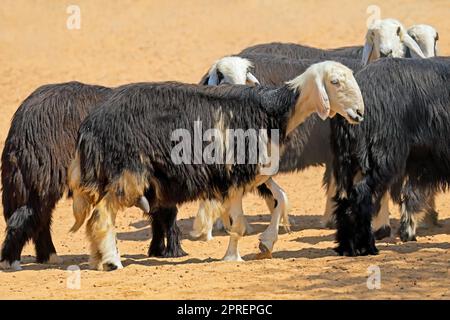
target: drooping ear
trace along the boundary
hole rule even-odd
[[[247,76],[246,78],[247,82],[251,83],[250,84],[254,86],[259,85],[260,85],[260,82],[258,80],[251,72],[247,72]]]
[[[219,84],[218,76],[216,70],[212,71],[214,72],[210,72],[209,78],[207,84],[208,85],[213,85],[215,86]]]
[[[414,53],[421,58],[425,58],[425,56],[416,41],[409,35],[405,32],[402,32],[401,39],[404,44]]]
[[[327,119],[330,115],[330,104],[327,92],[325,87],[324,82],[321,76],[317,75],[314,80],[314,86],[313,93],[316,106],[316,112],[321,119],[323,120]]]
[[[368,62],[373,50],[373,44],[372,39],[368,38],[367,38],[363,49],[362,62],[363,66],[367,65]]]

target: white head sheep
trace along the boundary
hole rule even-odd
[[[417,42],[423,53],[426,58],[437,56],[437,42],[439,38],[438,32],[432,26],[423,24],[417,24],[419,25],[414,25],[409,28],[407,32],[410,37]],[[415,57],[415,55],[412,56]]]
[[[403,57],[407,56],[407,50],[409,49],[411,53],[421,58],[425,58],[424,54],[417,43],[408,34],[402,24],[398,21],[394,19],[375,20],[366,32],[366,41],[363,52],[362,62],[365,64],[382,57]]]
[[[250,71],[252,64],[249,60],[238,57],[232,56],[228,56],[230,57],[225,57],[215,62],[211,68],[210,67],[208,85],[216,85],[225,83],[232,84],[240,84],[255,85],[259,85],[259,82],[256,78]]]

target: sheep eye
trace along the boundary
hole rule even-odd
[[[397,34],[399,37],[401,30],[401,29],[399,26],[397,30]]]
[[[217,71],[218,83],[222,83],[220,82],[224,79],[224,75],[221,73],[223,72]]]
[[[337,79],[332,79],[330,82],[332,83],[330,84],[337,85],[335,86],[339,85],[339,80]]]

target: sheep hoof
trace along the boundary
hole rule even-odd
[[[226,255],[223,259],[223,261],[227,261],[242,262],[244,261],[240,256],[239,254],[234,254],[236,255]]]
[[[359,244],[361,243],[356,244],[353,240],[347,241],[344,243],[340,243],[338,247],[333,250],[341,256],[347,256],[352,257],[356,256],[377,255],[379,252],[375,245],[374,238],[368,240],[368,242],[364,244]]]
[[[383,226],[374,232],[374,236],[376,240],[381,240],[383,239],[391,236],[391,228],[389,225],[385,225]]]
[[[257,254],[256,254],[255,258],[258,260],[267,259],[272,259],[272,253],[264,244],[260,242],[259,244],[259,248],[261,252]]]
[[[401,223],[399,231],[399,236],[402,242],[415,241],[417,241],[415,233],[412,227],[405,224]]]
[[[19,261],[16,260],[11,263],[10,263],[6,261],[1,261],[0,264],[0,270],[7,270],[18,271],[22,270],[22,268]]]
[[[180,247],[176,247],[172,249],[166,248],[162,253],[161,258],[176,258],[185,256],[189,255]]]
[[[56,253],[52,253],[49,258],[47,262],[49,264],[62,264],[63,262],[63,258],[58,256]]]
[[[112,271],[120,269],[123,269],[123,267],[121,263],[117,263],[107,262],[102,265],[102,270],[105,271]]]
[[[336,224],[334,220],[335,219],[330,219],[332,220],[328,220],[323,223],[324,227],[324,228],[329,229],[336,229]]]
[[[434,210],[428,210],[424,218],[420,225],[420,227],[425,228],[430,228],[434,226],[438,227],[442,227],[442,224],[439,223],[439,217],[438,219],[439,213]]]

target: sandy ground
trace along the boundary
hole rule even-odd
[[[125,268],[111,273],[106,273],[89,270],[87,264],[87,242],[83,232],[67,234],[72,222],[71,201],[61,201],[54,214],[53,236],[58,252],[64,259],[64,265],[38,265],[34,263],[33,247],[29,245],[24,249],[23,262],[24,270],[19,272],[0,272],[0,298],[78,299],[87,298],[100,299],[210,299],[214,298],[295,299],[385,298],[390,299],[450,299],[450,195],[440,195],[436,202],[442,227],[419,231],[418,242],[402,244],[396,236],[377,244],[381,252],[378,256],[352,258],[338,257],[334,252],[333,231],[320,228],[320,218],[324,210],[325,198],[320,186],[323,168],[314,168],[302,173],[278,176],[276,180],[288,191],[295,225],[291,234],[282,233],[275,247],[274,260],[254,261],[259,234],[269,223],[268,212],[262,200],[250,194],[245,200],[245,208],[255,232],[241,241],[240,249],[245,263],[228,263],[220,261],[226,249],[228,237],[220,233],[210,242],[191,241],[188,236],[198,205],[194,203],[180,207],[179,222],[184,235],[183,245],[189,256],[177,259],[148,258],[146,254],[151,234],[150,228],[137,210],[131,208],[118,216],[117,223],[119,245]],[[450,54],[450,4],[449,0],[423,1],[377,1],[341,0],[332,2],[316,0],[244,1],[172,1],[168,3],[156,1],[31,1],[3,0],[0,9],[0,141],[3,147],[13,113],[24,98],[41,84],[75,80],[112,86],[135,81],[176,80],[196,82],[215,59],[253,44],[274,41],[299,42],[321,47],[335,47],[363,43],[368,5],[374,3],[380,6],[382,17],[396,17],[406,25],[422,22],[432,24],[439,30],[441,54]],[[67,6],[74,3],[81,7],[81,30],[66,29]],[[81,289],[66,289],[68,265],[79,265],[81,269]],[[379,266],[381,273],[381,290],[369,290],[366,284],[369,266]],[[399,210],[394,207],[392,223],[395,231],[398,227]],[[4,231],[4,220],[0,219],[0,229]]]

